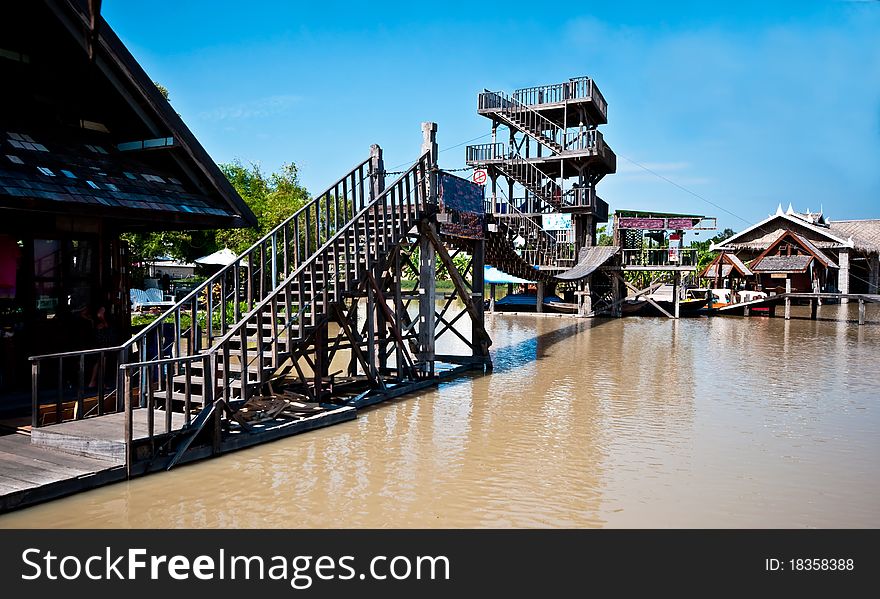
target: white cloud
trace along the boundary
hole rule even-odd
[[[293,95],[275,95],[256,99],[251,101],[231,106],[219,107],[200,113],[199,117],[204,120],[219,121],[256,118],[278,114],[286,111],[301,100],[301,96]]]

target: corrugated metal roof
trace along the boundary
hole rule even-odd
[[[556,276],[557,279],[570,281],[579,280],[587,277],[617,254],[620,248],[616,246],[594,246],[581,249],[578,255],[578,262],[575,267]]]

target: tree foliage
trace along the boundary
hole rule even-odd
[[[227,246],[238,255],[305,204],[309,198],[308,191],[300,184],[296,166],[292,163],[283,165],[279,172],[266,175],[256,163],[246,166],[239,161],[219,165],[221,170],[257,217],[258,224],[256,228],[180,231],[163,231],[147,233],[129,233],[122,236],[128,243],[135,261],[145,261],[165,256],[185,261],[190,261]]]
[[[278,172],[266,176],[258,165],[245,166],[239,160],[231,163],[221,164],[220,168],[256,216],[258,221],[258,228],[226,229],[217,231],[215,236],[218,247],[227,247],[239,254],[306,204],[309,199],[308,191],[299,183],[297,167],[292,163],[284,164]]]
[[[691,247],[698,249],[698,268],[702,269],[712,261],[718,254],[718,252],[710,251],[711,244],[725,240],[736,233],[731,228],[726,228],[720,233],[704,241],[695,241],[691,243]]]

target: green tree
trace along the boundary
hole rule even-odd
[[[223,229],[216,232],[215,239],[218,247],[227,247],[239,254],[307,203],[310,198],[307,190],[299,183],[297,167],[292,163],[284,164],[279,172],[266,176],[257,163],[246,167],[239,160],[231,163],[221,164],[220,168],[258,219],[258,227],[247,229]]]
[[[597,246],[611,246],[613,242],[613,237],[607,233],[607,226],[602,226],[597,228]]]
[[[725,240],[736,233],[731,228],[726,228],[720,233],[704,241],[695,241],[691,243],[691,247],[698,249],[698,268],[702,269],[718,256],[718,252],[709,251],[712,244]]]

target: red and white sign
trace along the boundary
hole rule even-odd
[[[474,171],[472,178],[473,182],[479,185],[484,185],[487,181],[487,170],[479,169]]]

